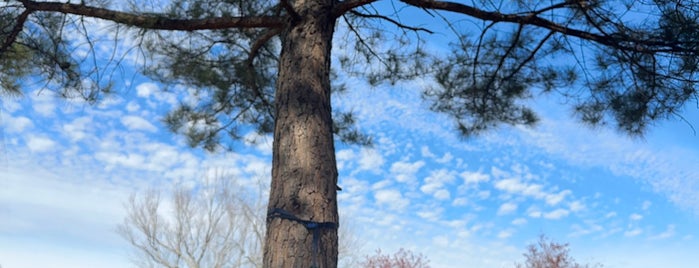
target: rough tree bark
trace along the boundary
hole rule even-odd
[[[275,213],[269,214],[264,255],[265,267],[335,267],[337,263],[337,224],[338,220],[336,184],[338,175],[334,151],[330,97],[330,53],[335,20],[331,13],[332,1],[294,1],[290,8],[291,22],[281,33],[282,47],[275,101],[276,109],[273,151],[273,164],[269,211],[282,210],[286,217],[293,216],[300,220],[293,220],[283,217],[274,217]]]

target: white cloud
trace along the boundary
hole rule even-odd
[[[256,148],[260,152],[265,155],[272,155],[273,146],[272,139],[271,135],[267,135],[261,134],[255,131],[252,131],[245,135],[243,140],[247,146]]]
[[[460,174],[461,179],[462,177],[463,179],[465,184],[477,184],[482,182],[486,182],[490,180],[489,174],[485,174],[480,172],[471,172],[465,171]]]
[[[512,194],[518,194],[526,196],[530,196],[536,198],[542,198],[546,196],[542,190],[543,186],[539,184],[527,184],[522,182],[518,179],[514,178],[506,179],[495,182],[495,188]]]
[[[63,130],[70,140],[75,142],[83,139],[88,136],[88,130],[94,131],[96,129],[89,129],[90,127],[94,127],[94,122],[93,124],[92,118],[86,116],[84,117],[80,117],[75,119],[71,122],[63,125]]]
[[[353,150],[349,149],[342,149],[344,150],[337,151],[336,154],[336,158],[338,170],[342,170],[355,158],[355,154]]]
[[[135,101],[131,101],[127,104],[126,108],[128,112],[134,112],[140,109],[140,105]]]
[[[455,206],[463,206],[469,204],[469,202],[467,198],[459,197],[460,198],[456,198],[452,201],[452,205]]]
[[[392,184],[390,180],[384,179],[386,180],[381,180],[371,185],[371,189],[374,191],[384,188],[385,188],[391,185]]]
[[[360,152],[359,159],[359,170],[366,170],[379,173],[381,167],[385,161],[383,157],[377,150],[373,149],[367,149],[363,148]]]
[[[381,205],[386,206],[394,210],[402,210],[410,204],[409,200],[403,197],[400,191],[392,189],[385,189],[383,190],[379,190],[374,193],[374,197],[376,200],[377,205]]]
[[[47,92],[40,90],[36,90],[30,94],[32,101],[32,106],[35,112],[45,117],[55,117],[56,113],[56,103],[57,97],[53,96],[52,92]]]
[[[543,213],[542,212],[539,208],[535,206],[532,206],[527,209],[527,215],[532,218],[541,218]]]
[[[390,172],[394,177],[396,181],[403,183],[412,183],[416,181],[415,175],[419,170],[419,169],[425,165],[425,162],[420,160],[415,162],[404,162],[402,161],[393,163],[390,168]]]
[[[618,214],[616,212],[612,211],[613,212],[607,212],[609,213],[605,214],[605,218],[609,218],[616,217]]]
[[[157,84],[150,82],[145,82],[147,83],[142,83],[137,86],[136,87],[137,95],[140,97],[144,98],[148,98],[154,93],[158,91],[159,91],[159,87]]]
[[[603,231],[604,229],[605,228],[591,220],[583,220],[584,226],[583,226],[579,224],[575,223],[570,228],[574,231],[569,235],[572,237],[578,237],[589,234]]]
[[[56,143],[51,139],[47,137],[45,137],[34,135],[29,135],[27,141],[27,145],[30,151],[35,152],[44,152],[52,150],[56,145]]]
[[[453,182],[455,178],[455,172],[444,169],[440,169],[435,171],[432,171],[428,177],[424,179],[424,184],[420,188],[421,191],[426,194],[433,194],[437,198],[436,194],[439,192],[440,197],[443,198],[445,197],[445,184]]]
[[[130,130],[139,130],[151,132],[156,132],[157,128],[152,124],[146,120],[138,116],[128,115],[130,116],[125,116],[121,118],[121,120],[122,124]]]
[[[584,204],[580,201],[574,201],[569,204],[569,208],[572,212],[576,212],[584,210],[586,208],[585,204]]]
[[[0,255],[2,267],[28,267],[32,268],[47,267],[122,267],[129,264],[124,254],[128,244],[114,232],[115,225],[122,221],[124,216],[123,205],[131,190],[109,182],[103,179],[101,174],[94,174],[88,171],[89,177],[79,170],[73,170],[69,167],[62,169],[50,166],[46,163],[39,164],[27,162],[24,156],[19,156],[16,165],[3,171],[0,193],[0,219],[0,241]],[[38,251],[42,258],[36,258]]]
[[[546,213],[543,214],[543,217],[547,219],[560,219],[569,215],[569,211],[565,209],[557,209],[550,212]]]
[[[514,225],[523,225],[527,223],[527,219],[525,218],[518,218],[514,220],[511,223]]]
[[[629,218],[630,220],[637,221],[642,219],[643,217],[642,215],[635,213],[634,213],[629,216]]]
[[[22,107],[20,103],[21,102],[13,101],[0,101],[0,109],[1,109],[10,113],[13,113],[18,110]],[[6,100],[8,99],[3,99]]]
[[[506,229],[508,230],[503,230],[498,233],[497,237],[501,239],[505,239],[510,237],[514,234],[514,230],[510,229]]]
[[[26,117],[22,116],[18,116],[16,117],[8,116],[10,117],[0,118],[5,120],[0,121],[0,123],[3,123],[4,129],[9,133],[18,133],[22,132],[26,129],[33,127],[33,124],[31,120]],[[0,116],[2,115],[1,113]]]
[[[546,194],[545,200],[547,204],[552,206],[556,205],[562,201],[566,196],[571,194],[572,192],[569,190],[564,190],[556,194]]]
[[[638,228],[634,228],[636,229],[629,230],[623,233],[627,237],[633,237],[637,236],[642,233],[642,229]]]
[[[439,200],[446,200],[450,199],[450,192],[445,189],[440,189],[434,193],[434,197]]]
[[[494,185],[496,189],[500,190],[506,193],[531,197],[535,199],[543,199],[548,205],[553,206],[557,205],[567,197],[567,196],[573,193],[569,190],[564,190],[558,193],[551,193],[544,191],[543,185],[534,183],[527,183],[523,182],[518,178],[510,178],[497,181]],[[505,173],[498,172],[494,172],[503,175]]]
[[[647,200],[643,202],[642,205],[642,210],[648,210],[652,204],[653,203]]]
[[[447,152],[440,158],[435,160],[436,162],[441,163],[443,164],[448,162],[452,160],[453,159],[453,155],[451,153]]]
[[[433,238],[433,242],[436,246],[441,247],[449,247],[449,238],[446,236],[441,235]]]
[[[674,224],[669,224],[671,225],[668,225],[666,230],[663,232],[659,234],[652,237],[650,238],[656,240],[663,239],[667,239],[675,236],[676,234],[675,228],[676,230],[676,228]]]
[[[627,176],[647,182],[657,191],[665,194],[669,200],[681,207],[689,208],[699,214],[699,199],[696,194],[699,190],[699,173],[696,168],[696,164],[699,160],[699,154],[695,151],[674,143],[668,143],[665,136],[658,135],[652,136],[653,140],[635,141],[606,129],[598,129],[592,130],[581,128],[577,124],[566,119],[553,120],[549,119],[544,119],[536,130],[522,129],[521,138],[516,141],[540,149],[546,154],[558,158],[576,166],[602,167],[619,176]],[[595,137],[595,142],[590,142],[591,135]]]
[[[441,216],[444,210],[442,207],[425,207],[425,208],[421,210],[416,213],[420,218],[430,221],[436,221],[441,218]]]
[[[140,169],[147,169],[146,159],[143,155],[134,153],[129,153],[125,154],[114,152],[100,152],[95,154],[95,158],[108,164],[105,167],[108,171],[118,167],[122,167]]]
[[[429,147],[425,146],[422,146],[421,149],[421,154],[423,158],[435,158],[436,156],[435,154],[430,151]]]
[[[475,195],[479,198],[484,200],[485,199],[489,198],[491,194],[490,191],[486,190],[482,190],[484,191],[480,191]]]
[[[517,204],[512,202],[507,202],[509,203],[505,203],[500,206],[497,212],[497,215],[505,215],[510,214],[517,210],[518,206]]]

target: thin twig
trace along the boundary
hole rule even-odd
[[[416,27],[408,26],[386,16],[375,14],[367,14],[352,10],[348,12],[359,17],[368,18],[373,18],[382,19],[387,21],[395,25],[400,28],[409,30],[417,32],[422,31],[431,34],[435,33],[434,32],[428,29],[420,27]]]
[[[372,47],[368,45],[364,39],[362,38],[360,34],[349,21],[346,16],[342,15],[343,18],[347,24],[349,28],[356,36],[361,44],[367,48],[369,52],[370,53],[376,57],[381,63],[390,68],[390,65],[383,60],[372,48]]]

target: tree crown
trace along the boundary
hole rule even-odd
[[[699,51],[699,9],[694,1],[563,1],[547,3],[523,0],[508,2],[476,1],[470,5],[446,1],[408,0],[390,4],[371,0],[327,2],[329,12],[338,19],[336,46],[346,51],[337,57],[333,77],[360,76],[373,85],[421,78],[433,81],[422,93],[432,110],[448,114],[454,119],[458,130],[465,135],[475,134],[503,124],[534,125],[538,116],[527,104],[527,100],[540,94],[556,92],[571,101],[574,115],[583,122],[593,125],[613,124],[630,135],[640,135],[657,120],[677,117],[685,103],[697,97],[696,76]],[[169,1],[167,7],[151,10],[135,2],[120,8],[103,1],[85,1],[78,4],[22,0],[5,2],[0,8],[0,48],[3,92],[18,94],[20,77],[43,77],[48,87],[67,97],[78,96],[94,102],[113,89],[98,63],[87,65],[97,57],[88,17],[111,21],[128,27],[114,26],[115,32],[131,34],[134,47],[149,59],[141,68],[144,73],[167,85],[184,85],[194,89],[201,102],[183,103],[165,116],[164,121],[173,132],[185,135],[191,145],[213,150],[218,147],[223,137],[239,139],[241,126],[250,126],[262,133],[271,133],[274,120],[274,91],[283,29],[303,19],[299,2],[222,0],[214,1]],[[426,38],[443,34],[406,18],[417,13],[441,23],[453,34],[450,53],[436,53],[428,49]],[[355,120],[350,112],[336,110],[334,129],[340,140],[368,144],[370,140],[354,127]],[[73,54],[79,47],[94,54],[88,56]],[[110,62],[120,65],[122,58],[112,56]],[[338,93],[347,87],[337,83],[334,87]]]

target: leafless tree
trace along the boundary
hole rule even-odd
[[[360,253],[365,242],[360,237],[356,235],[355,229],[348,217],[343,217],[340,222],[340,225],[338,231],[338,267],[347,268],[353,268],[358,267],[363,256]]]
[[[124,222],[118,226],[118,233],[128,241],[135,248],[134,262],[140,267],[170,267],[174,268],[225,267],[262,267],[262,244],[265,228],[265,212],[267,196],[264,191],[269,187],[266,180],[257,180],[251,185],[242,185],[233,177],[216,176],[212,179],[206,179],[193,186],[176,185],[171,193],[164,195],[162,190],[152,190],[132,195],[126,205],[128,213]],[[356,253],[360,251],[361,242],[354,234],[350,226],[343,224],[339,230],[339,264],[344,267],[356,267],[358,263]],[[170,197],[169,201],[161,197]]]
[[[375,255],[371,256],[366,256],[365,260],[361,263],[360,267],[369,268],[429,268],[429,260],[421,254],[416,254],[409,250],[401,249],[392,255],[386,255],[382,254],[381,249],[377,250]]]
[[[135,249],[135,263],[140,267],[186,267],[190,268],[209,267],[215,268],[234,267],[262,267],[261,248],[265,233],[264,212],[265,201],[261,196],[253,196],[232,178],[218,177],[214,179],[208,179],[191,187],[181,185],[175,186],[169,200],[164,200],[162,191],[153,190],[131,196],[127,205],[128,214],[124,222],[118,227],[118,231]]]
[[[515,268],[591,268],[602,267],[602,264],[580,264],[576,262],[574,258],[570,255],[568,245],[567,243],[563,244],[551,241],[546,236],[541,235],[537,243],[529,245],[527,248],[527,252],[523,254],[526,259],[525,263],[516,263]]]

